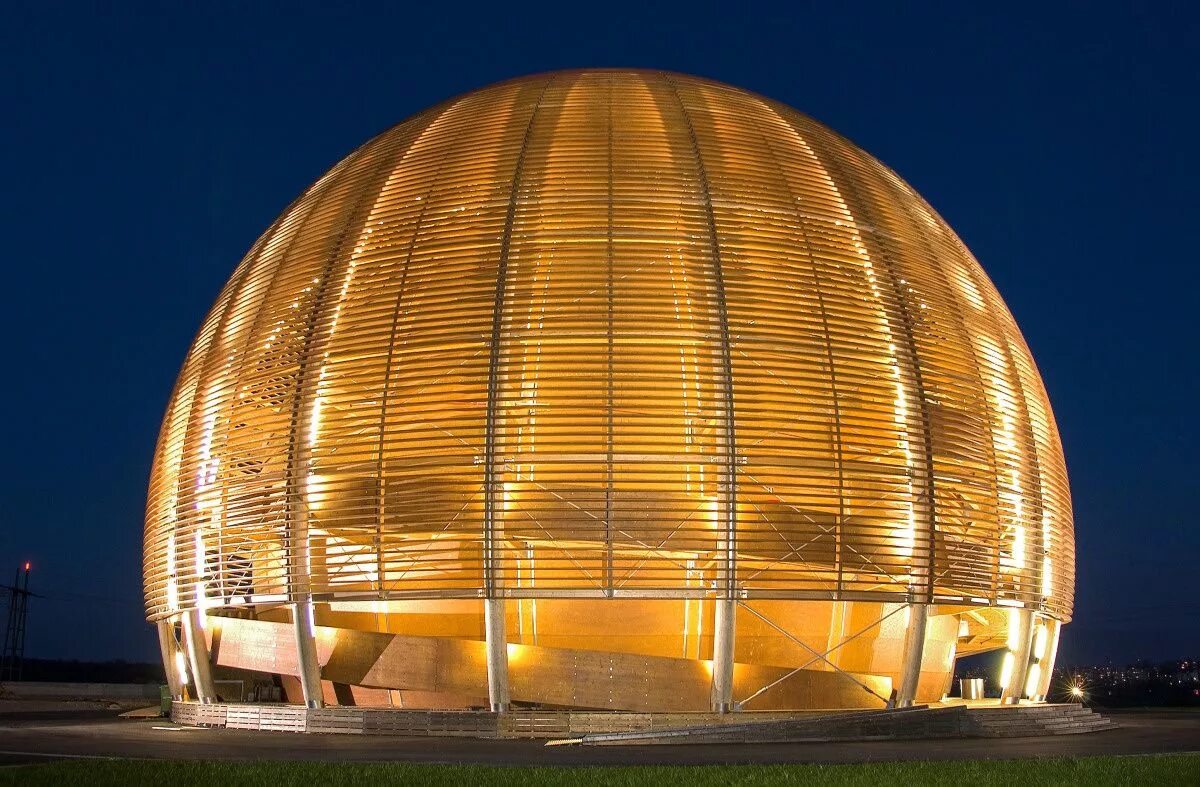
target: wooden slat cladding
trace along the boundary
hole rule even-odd
[[[715,82],[659,72],[595,70],[531,76],[476,91],[424,112],[366,143],[305,192],[264,234],[234,273],[189,351],[165,417],[150,481],[145,537],[147,615],[155,619],[182,609],[277,603],[303,587],[318,600],[474,596],[705,596],[733,568],[734,592],[745,597],[940,601],[953,604],[1028,606],[1069,620],[1073,591],[1073,528],[1067,475],[1051,408],[1029,350],[993,284],[945,222],[897,175],[838,135],[783,105]]]

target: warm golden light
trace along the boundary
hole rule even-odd
[[[182,651],[176,651],[174,655],[176,673],[181,684],[187,684],[189,680],[186,658]]]
[[[829,129],[777,102],[709,80],[650,71],[586,70],[533,76],[487,87],[424,111],[363,145],[305,191],[261,236],[229,279],[188,353],[163,421],[147,499],[144,570],[147,614],[155,620],[190,609],[255,617],[303,598],[319,624],[331,603],[513,598],[516,632],[566,647],[585,637],[624,634],[568,611],[581,599],[643,601],[644,637],[665,653],[697,660],[713,645],[713,595],[811,606],[777,614],[799,622],[815,608],[826,617],[807,634],[825,650],[863,624],[835,605],[935,604],[948,616],[979,610],[956,653],[1000,646],[1008,609],[1034,609],[1065,623],[1072,611],[1074,545],[1069,490],[1056,426],[1034,360],[994,285],[946,223],[894,172]],[[446,638],[449,623],[413,608],[368,607],[349,627],[384,632],[391,625]],[[762,632],[765,665],[799,658],[774,630]],[[671,621],[647,612],[658,600],[674,605]]]
[[[1015,658],[1013,653],[1010,651],[1005,653],[1004,660],[1003,660],[999,682],[1001,689],[1008,689],[1012,681],[1015,665]]]
[[[1037,695],[1041,677],[1041,665],[1035,663],[1030,666],[1028,670],[1026,682],[1024,689],[1024,696],[1032,698]]]
[[[1014,652],[1018,650],[1020,643],[1020,617],[1021,613],[1019,609],[1010,607],[1007,611],[1006,647],[1010,652]]]
[[[1037,625],[1036,630],[1033,651],[1034,658],[1040,660],[1046,657],[1049,638],[1049,633],[1048,626],[1043,623]]]

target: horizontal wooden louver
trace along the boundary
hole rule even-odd
[[[668,73],[596,70],[539,75],[484,88],[424,112],[365,144],[300,196],[255,244],[221,293],[185,360],[162,426],[150,483],[145,530],[145,587],[148,615],[283,601],[301,583],[319,600],[481,596],[698,597],[713,593],[725,564],[737,594],[750,598],[904,600],[915,597],[956,604],[1026,606],[1069,620],[1073,591],[1073,528],[1067,476],[1051,408],[1029,350],[993,284],[946,223],[897,175],[837,134],[783,105],[718,83]],[[295,561],[297,537],[306,539],[305,561]]]

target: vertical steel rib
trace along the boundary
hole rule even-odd
[[[281,222],[281,216],[263,236],[247,256],[244,268],[234,277],[228,290],[228,297],[221,309],[221,313],[198,365],[195,390],[190,403],[180,446],[180,466],[175,483],[175,504],[174,519],[169,535],[178,540],[180,520],[180,502],[185,496],[184,490],[194,485],[195,481],[191,474],[184,471],[183,466],[187,457],[189,444],[203,399],[202,391],[211,374],[211,366],[216,355],[214,343],[225,330],[227,322],[247,279],[257,260],[256,256],[267,243],[266,239],[272,237]],[[177,397],[178,389],[172,392],[172,402]]]
[[[391,317],[383,376],[380,407],[380,419],[377,446],[377,486],[375,538],[377,584],[382,597],[386,598],[389,590],[385,583],[386,569],[383,541],[383,523],[385,512],[386,485],[385,480],[385,454],[387,423],[387,411],[390,395],[390,382],[395,359],[399,321],[411,262],[432,196],[437,189],[439,178],[451,153],[457,146],[457,139],[444,147],[413,225],[412,233],[406,248],[400,276],[391,310]],[[457,106],[457,101],[439,113],[413,141],[414,145]]]
[[[841,593],[843,585],[843,575],[846,510],[845,468],[841,423],[842,419],[839,387],[828,309],[808,224],[800,205],[800,198],[792,188],[783,170],[782,160],[756,117],[751,116],[751,122],[771,157],[776,173],[793,208],[797,225],[812,267],[813,287],[817,299],[825,347],[825,359],[830,379],[830,394],[833,407],[833,439],[837,476],[838,513],[834,534],[835,538],[834,556],[836,575],[835,593]],[[777,118],[811,150],[811,146],[799,131],[759,100],[755,99],[757,104]]]
[[[361,146],[308,189],[283,212],[272,227],[283,226],[308,196],[312,196],[311,202],[296,221],[284,248],[278,253],[278,261],[265,286],[257,308],[246,334],[246,338],[236,360],[229,365],[239,377],[243,376],[245,363],[254,346],[254,339],[268,311],[265,305],[270,302],[281,279],[283,271],[307,222],[323,203],[338,174],[345,170],[350,169],[363,153],[370,148],[374,139]],[[289,537],[286,520],[282,537],[286,552]],[[290,592],[290,581],[285,575],[284,580]],[[286,502],[286,483],[285,479],[285,506]],[[263,248],[270,244],[264,243]]]
[[[347,236],[376,202],[382,190],[388,170],[409,146],[399,145],[394,153],[384,141],[375,149],[363,150],[364,159],[373,152],[379,158],[367,177],[367,186],[346,199],[337,233],[316,279],[312,305],[306,319],[292,393],[288,427],[287,458],[284,469],[285,490],[287,577],[288,595],[292,604],[293,629],[299,675],[305,704],[312,709],[323,705],[320,681],[320,669],[315,641],[315,620],[312,603],[312,586],[307,495],[307,463],[310,458],[311,446],[305,446],[304,424],[313,406],[309,372],[315,360],[312,356],[317,329],[326,313],[329,284],[342,257],[349,267],[352,254],[343,254]],[[330,321],[331,335],[325,339],[331,342],[333,325]]]
[[[496,519],[497,474],[496,467],[496,445],[497,411],[499,404],[499,365],[511,238],[519,197],[525,156],[539,110],[547,91],[556,78],[552,76],[547,78],[531,110],[515,163],[509,190],[509,197],[501,239],[494,297],[488,370],[485,433],[483,552],[485,598],[495,598],[497,590],[497,564],[495,531]]]
[[[515,599],[523,645],[544,638],[606,637],[617,654],[636,638],[705,664],[713,709],[731,710],[734,661],[758,663],[751,617],[737,600],[771,598],[801,617],[837,607],[829,626],[809,627],[826,649],[851,630],[850,605],[882,602],[905,636],[876,666],[897,676],[897,703],[925,700],[949,667],[933,654],[956,635],[931,618],[934,602],[1004,611],[1005,605],[1070,619],[1073,532],[1062,448],[1040,373],[1001,295],[954,233],[914,190],[866,152],[778,102],[713,82],[657,71],[591,70],[520,78],[442,102],[357,148],[304,191],[252,246],[201,325],[170,398],[150,480],[143,566],[148,618],[298,611],[291,628],[308,701],[321,698],[312,602],[371,603],[377,629],[412,605],[475,598],[457,622],[432,623],[426,634],[461,625],[485,641],[489,703],[497,710],[530,699],[526,654],[514,649],[510,699],[505,605]],[[643,694],[615,674],[595,695],[611,705]],[[994,614],[971,625],[972,636],[1003,637],[1003,618]],[[168,641],[159,643],[168,670],[178,658]],[[362,630],[367,616],[343,624]]]
[[[312,595],[311,580],[307,563],[307,506],[304,499],[306,493],[305,464],[309,453],[299,444],[304,437],[303,423],[312,405],[309,388],[314,336],[325,312],[329,283],[344,249],[346,237],[351,228],[378,198],[383,186],[379,181],[409,146],[400,144],[393,153],[383,144],[377,154],[380,160],[371,170],[368,182],[374,185],[363,190],[344,207],[345,213],[316,282],[316,288],[299,347],[299,359],[292,392],[287,444],[287,460],[285,464],[285,509],[286,513],[289,595],[292,601],[309,601]],[[299,591],[294,587],[297,580],[301,582]]]
[[[962,346],[969,349],[968,356],[971,360],[974,371],[974,381],[978,383],[979,405],[985,415],[989,430],[994,418],[980,366],[968,331],[959,314],[949,314]],[[923,382],[918,376],[914,378],[920,381],[920,396],[922,419],[928,439],[926,453],[929,458],[929,477],[932,485],[933,477],[931,421]],[[898,298],[903,298],[902,281],[893,270],[894,261],[882,243],[876,245],[868,232],[863,235],[863,243],[870,242],[880,249],[879,257],[889,268],[893,289]],[[993,440],[990,435],[983,442],[991,462],[992,478],[991,490],[995,510],[999,513],[1000,505],[996,480],[999,464]],[[932,587],[934,558],[932,550],[934,534],[933,525],[937,512],[931,484],[930,507],[931,532],[930,579]],[[863,204],[869,214],[873,206],[863,201],[855,182],[850,178],[847,182],[857,201]],[[997,566],[992,572],[993,601],[997,598],[995,581],[998,574],[1000,547],[997,539],[995,554]],[[936,262],[936,256],[922,233],[926,255]],[[908,317],[907,324],[911,326],[911,317],[905,299],[897,301]],[[919,358],[914,340],[906,346],[914,359]],[[885,179],[883,187],[896,194],[894,186]],[[893,201],[903,209],[903,198]],[[853,150],[852,146],[839,138],[840,143]],[[842,156],[831,156],[831,160],[842,161]],[[905,213],[912,222],[911,214]]]
[[[175,521],[170,534],[176,537],[178,543],[180,516],[180,501],[186,498],[185,489],[194,486],[194,478],[184,470],[193,431],[203,399],[202,390],[211,377],[213,365],[217,358],[213,341],[224,332],[242,291],[255,267],[262,260],[259,256],[270,243],[291,214],[315,189],[311,187],[287,207],[258,240],[245,257],[246,264],[234,276],[227,291],[228,297],[221,311],[221,315],[200,360],[196,383],[180,445],[181,464],[176,481],[176,502]],[[324,190],[314,196],[311,203],[288,240],[286,249],[281,255],[281,264],[275,268],[277,273],[307,218],[323,200]],[[264,310],[260,308],[255,315],[255,326]],[[249,347],[253,329],[247,336],[246,346]],[[263,299],[267,297],[269,288],[264,288]],[[175,398],[177,391],[172,393],[172,402]]]
[[[721,575],[719,591],[724,599],[734,598],[736,591],[736,561],[737,539],[736,510],[736,454],[733,377],[730,333],[723,267],[709,178],[704,164],[699,142],[692,120],[673,77],[664,73],[662,77],[671,89],[688,133],[697,172],[698,183],[705,212],[711,253],[719,328],[719,352],[722,380],[724,442],[722,496],[720,503],[723,517],[724,537],[723,553],[720,557]]]
[[[886,278],[896,304],[897,317],[888,316],[889,324],[898,318],[902,342],[898,343],[897,363],[906,362],[916,389],[914,395],[917,401],[921,427],[920,441],[914,441],[912,433],[907,435],[910,447],[916,444],[920,446],[919,459],[913,464],[921,466],[921,472],[914,480],[920,485],[915,497],[924,504],[924,521],[915,523],[921,528],[928,550],[927,565],[918,568],[915,553],[910,566],[913,581],[909,589],[909,603],[930,603],[933,595],[933,576],[936,511],[935,471],[931,413],[916,338],[915,321],[902,282],[904,278],[898,270],[890,250],[873,239],[870,233],[858,233],[861,241],[869,250],[870,259],[880,261],[886,272]],[[872,203],[861,194],[855,177],[844,169],[838,155],[827,155],[822,146],[818,145],[811,148],[824,167],[831,181],[842,195],[846,209],[856,224],[863,217],[857,213],[870,213]],[[914,532],[914,554],[919,535]],[[891,311],[881,301],[886,313]]]
[[[1047,599],[1041,597],[1044,568],[1043,559],[1048,551],[1046,547],[1041,524],[1046,505],[1046,489],[1036,435],[1033,430],[1032,412],[1026,395],[1025,382],[1009,341],[1010,336],[1002,316],[1005,305],[994,303],[989,294],[985,312],[998,340],[1003,342],[1002,350],[1014,384],[1013,393],[1019,405],[1018,420],[1022,426],[1028,449],[1028,460],[1033,473],[1036,495],[1023,492],[1022,499],[1036,501],[1036,516],[1029,516],[1028,520],[1037,524],[1026,535],[1025,551],[1027,560],[1032,552],[1033,533],[1037,533],[1037,543],[1042,547],[1033,566],[1028,566],[1034,577],[1034,596],[1042,599],[1037,607],[1044,608]],[[980,292],[987,292],[988,288],[981,285],[970,266],[964,265],[964,272]],[[952,241],[961,254],[970,259],[970,253],[958,237],[952,237]],[[925,207],[932,212],[932,208]]]
[[[1028,457],[1038,492],[1036,497],[1022,493],[1022,501],[1032,499],[1036,501],[1037,517],[1028,517],[1037,522],[1036,532],[1040,543],[1041,530],[1040,521],[1044,500],[1036,437],[1032,431],[1032,420],[1025,396],[1021,374],[1008,342],[1008,334],[995,312],[997,308],[990,297],[985,297],[984,320],[991,328],[1008,369],[1007,382],[1013,384],[1012,394],[1019,407],[1017,421],[1022,425],[1023,437],[1026,441]],[[912,206],[900,198],[899,203],[920,237],[933,267],[937,269],[944,279],[949,279],[941,263],[941,259],[922,224],[922,217],[913,215]],[[988,394],[983,370],[977,354],[972,353],[978,377],[982,386],[980,395],[990,422],[994,423],[994,412],[987,400]],[[999,594],[1002,535],[998,526],[995,568],[995,592]],[[994,481],[997,504],[997,524],[1000,516],[999,489],[999,460],[993,444],[992,455],[996,473]],[[963,266],[963,272],[982,294],[989,289],[978,281],[969,266]],[[1027,533],[1024,547],[1026,560],[1031,552],[1032,533]],[[970,342],[969,332],[964,320],[960,318],[964,341]],[[1040,560],[1037,565],[1028,567],[1040,580],[1041,566]],[[965,252],[961,242],[955,237],[954,244],[959,250]],[[920,202],[931,215],[935,212],[918,197]],[[1036,594],[1040,594],[1040,582],[1035,581]],[[1024,578],[1018,578],[1018,585],[1024,588]],[[893,192],[902,196],[893,185]]]
[[[606,417],[605,512],[604,517],[605,529],[604,588],[607,595],[612,595],[614,586],[613,546],[614,438],[614,327],[615,313],[614,272],[614,228],[615,214],[614,197],[613,116],[613,78],[611,73],[607,80],[607,103],[606,110],[607,132],[607,211],[606,234],[606,288],[607,302],[606,341],[607,347],[606,370]]]

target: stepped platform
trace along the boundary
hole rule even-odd
[[[1109,720],[1078,704],[1041,704],[1002,706],[995,704],[953,704],[882,710],[715,713],[640,713],[515,709],[505,714],[455,710],[435,711],[340,706],[316,709],[287,705],[173,702],[170,718],[182,725],[324,734],[470,737],[496,739],[543,739],[554,745],[572,744],[588,746],[747,743],[964,738],[1035,737],[1097,732],[1117,727]]]
[[[641,745],[816,742],[956,738],[1028,737],[1090,733],[1115,728],[1113,722],[1078,704],[1043,704],[1015,706],[953,704],[942,706],[826,714],[815,717],[749,721],[720,725],[685,727],[674,729],[589,734],[575,739],[554,741],[553,744],[610,745]]]

